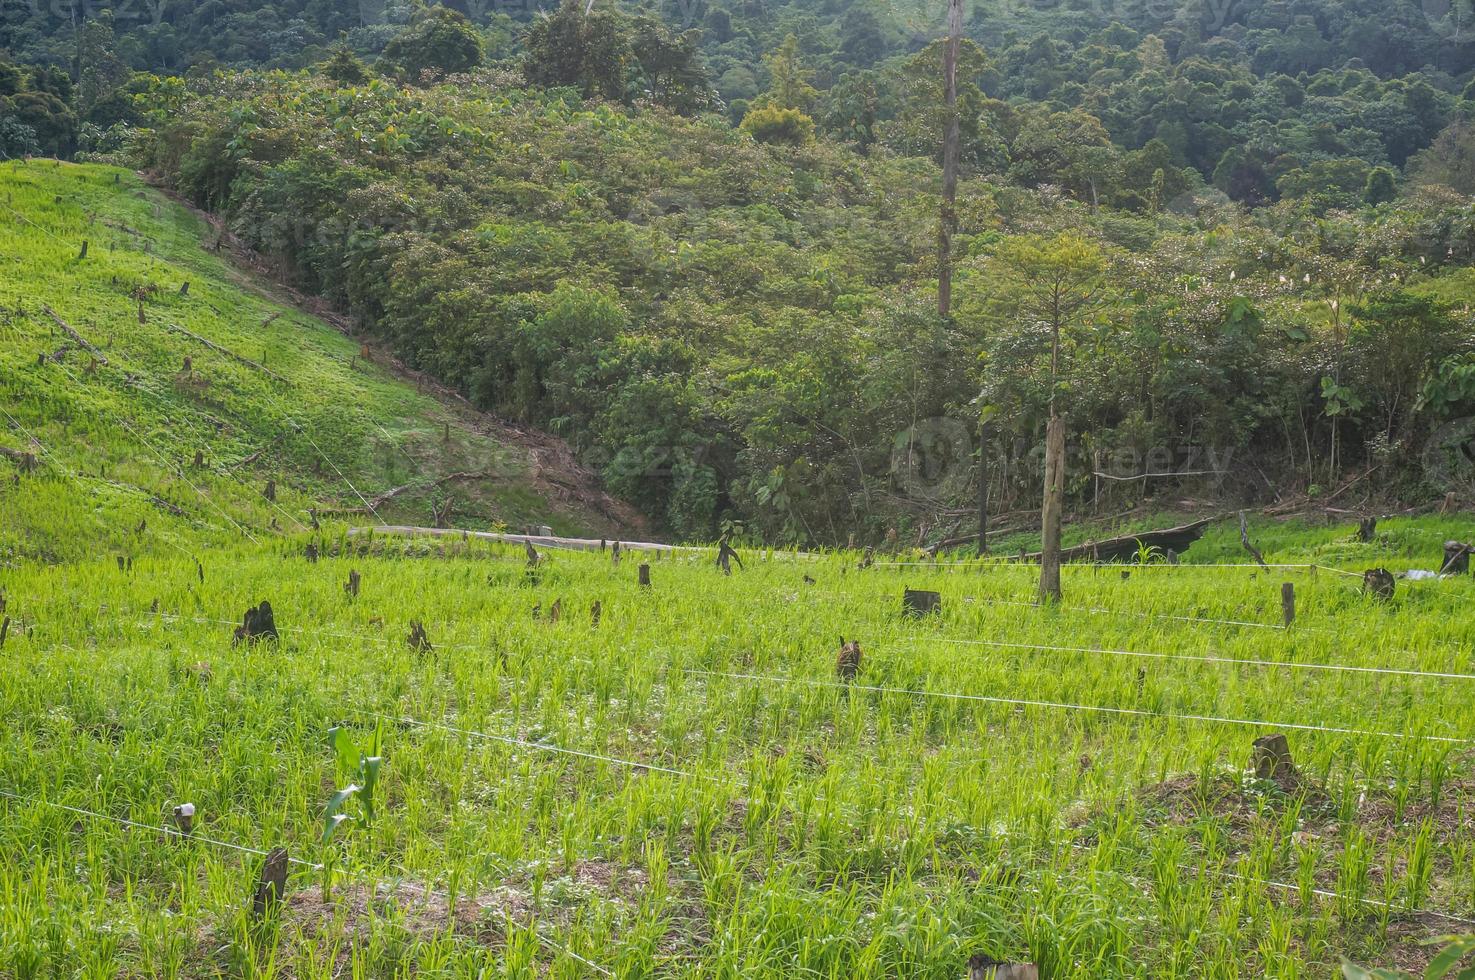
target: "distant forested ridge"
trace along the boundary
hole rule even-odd
[[[962,157],[954,309],[937,314],[941,56],[937,24],[859,5],[752,4],[673,11],[571,2],[548,13],[418,6],[297,45],[283,58],[190,49],[172,75],[131,48],[134,28],[103,15],[82,24],[78,60],[28,47],[0,91],[25,113],[0,117],[4,153],[81,153],[140,165],[227,220],[242,241],[278,262],[281,276],[346,308],[407,358],[489,409],[563,433],[610,486],[683,537],[703,537],[739,521],[775,540],[830,543],[904,527],[943,536],[971,516],[980,439],[986,436],[995,509],[1038,505],[1038,449],[1052,396],[1070,425],[1072,499],[1107,508],[1169,490],[1249,498],[1332,493],[1348,479],[1401,499],[1438,495],[1469,474],[1430,455],[1475,409],[1475,219],[1470,50],[1456,14],[1432,19],[1418,5],[1238,4],[1223,10],[972,5],[958,73]],[[1060,371],[1049,370],[1049,336],[1063,337]],[[223,69],[224,60],[286,67]],[[199,34],[219,46],[229,30]]]

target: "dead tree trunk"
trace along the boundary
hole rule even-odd
[[[1041,603],[1061,601],[1062,597],[1060,571],[1065,469],[1065,428],[1063,419],[1057,415],[1050,418],[1046,438],[1045,482],[1042,512],[1042,534],[1041,573],[1038,597]]]
[[[948,37],[943,53],[944,96],[946,115],[946,128],[943,145],[943,195],[939,235],[939,263],[938,308],[939,316],[946,318],[950,315],[951,297],[951,246],[957,223],[955,206],[959,161],[960,123],[957,107],[957,92],[956,75],[962,25],[962,0],[949,0],[948,15]]]
[[[278,847],[272,849],[265,857],[253,895],[252,908],[253,917],[258,920],[262,919],[280,904],[285,895],[288,867],[288,853],[285,848]]]
[[[980,423],[979,430],[978,499],[978,536],[976,554],[980,557],[988,554],[987,534],[988,530],[988,483],[989,479],[988,460],[988,423]]]
[[[1250,541],[1248,534],[1245,512],[1241,511],[1239,515],[1240,527],[1240,537],[1243,548],[1249,553],[1262,568],[1268,568],[1262,554]]]

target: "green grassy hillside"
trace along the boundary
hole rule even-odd
[[[29,557],[52,561],[104,554],[130,556],[155,547],[182,548],[300,531],[320,516],[429,524],[433,508],[453,499],[450,519],[461,527],[544,522],[565,533],[604,533],[639,518],[593,489],[556,440],[517,431],[398,377],[387,360],[276,295],[210,247],[214,236],[206,224],[121,169],[42,161],[0,163],[0,449],[0,562]],[[400,486],[408,488],[380,503],[375,496]],[[275,502],[265,496],[274,480]]]

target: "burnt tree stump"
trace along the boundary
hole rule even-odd
[[[433,647],[423,623],[418,620],[411,620],[410,629],[407,639],[408,647],[417,652],[424,653],[432,651]]]
[[[288,854],[285,848],[275,847],[267,854],[263,862],[253,897],[252,908],[253,916],[258,920],[263,918],[280,904],[285,895],[288,865]]]
[[[841,635],[840,640],[841,645],[836,660],[836,672],[841,681],[848,683],[854,680],[861,666],[862,654],[860,644],[854,640],[847,643]]]
[[[1391,600],[1395,591],[1395,580],[1392,574],[1384,568],[1373,568],[1365,571],[1363,580],[1365,593],[1381,601]]]
[[[640,586],[648,588],[651,586],[650,565],[646,563],[641,563],[638,568],[638,581]]]
[[[1286,581],[1282,586],[1282,602],[1283,622],[1285,627],[1289,628],[1294,622],[1296,613],[1295,606],[1295,593],[1294,584]]]
[[[1253,761],[1256,777],[1265,780],[1272,780],[1283,786],[1290,785],[1296,778],[1296,772],[1286,735],[1279,733],[1274,733],[1256,738],[1253,743]]]
[[[719,551],[716,563],[726,576],[731,574],[731,561],[736,560],[740,570],[743,566],[741,559],[737,552],[729,544],[726,535],[719,542]]]
[[[613,542],[611,550],[612,561],[612,565],[618,566],[621,556],[621,542],[617,540]]]
[[[1445,542],[1443,546],[1444,561],[1440,574],[1448,574],[1462,575],[1470,573],[1470,554],[1474,546],[1451,540]]]
[[[968,980],[1039,980],[1038,966],[1034,964],[1008,963],[996,960],[984,954],[974,954],[968,961]]]
[[[924,590],[914,590],[906,588],[903,594],[903,614],[915,618],[920,618],[929,614],[940,614],[941,608],[941,598],[939,592]]]
[[[600,600],[595,600],[591,607],[591,626],[595,628],[599,626],[602,614],[602,604]]]
[[[1371,516],[1360,519],[1357,535],[1358,540],[1363,543],[1372,543],[1375,537],[1376,532],[1377,518]]]
[[[253,644],[264,639],[275,642],[280,639],[274,620],[274,614],[269,601],[263,600],[258,606],[250,608],[245,613],[242,625],[235,629],[233,643],[238,644],[242,642]]]
[[[269,479],[265,485],[264,494],[265,499],[269,502],[276,502],[276,483],[274,479]]]
[[[347,581],[344,586],[345,593],[351,598],[355,598],[359,595],[361,580],[360,574],[355,570],[351,570]]]

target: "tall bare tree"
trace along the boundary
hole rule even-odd
[[[944,98],[946,110],[946,128],[943,145],[943,194],[939,234],[938,309],[940,317],[950,316],[952,263],[951,246],[957,223],[955,204],[960,152],[960,122],[957,107],[957,69],[962,29],[962,0],[949,0],[948,17],[948,36],[943,55],[944,87]]]

